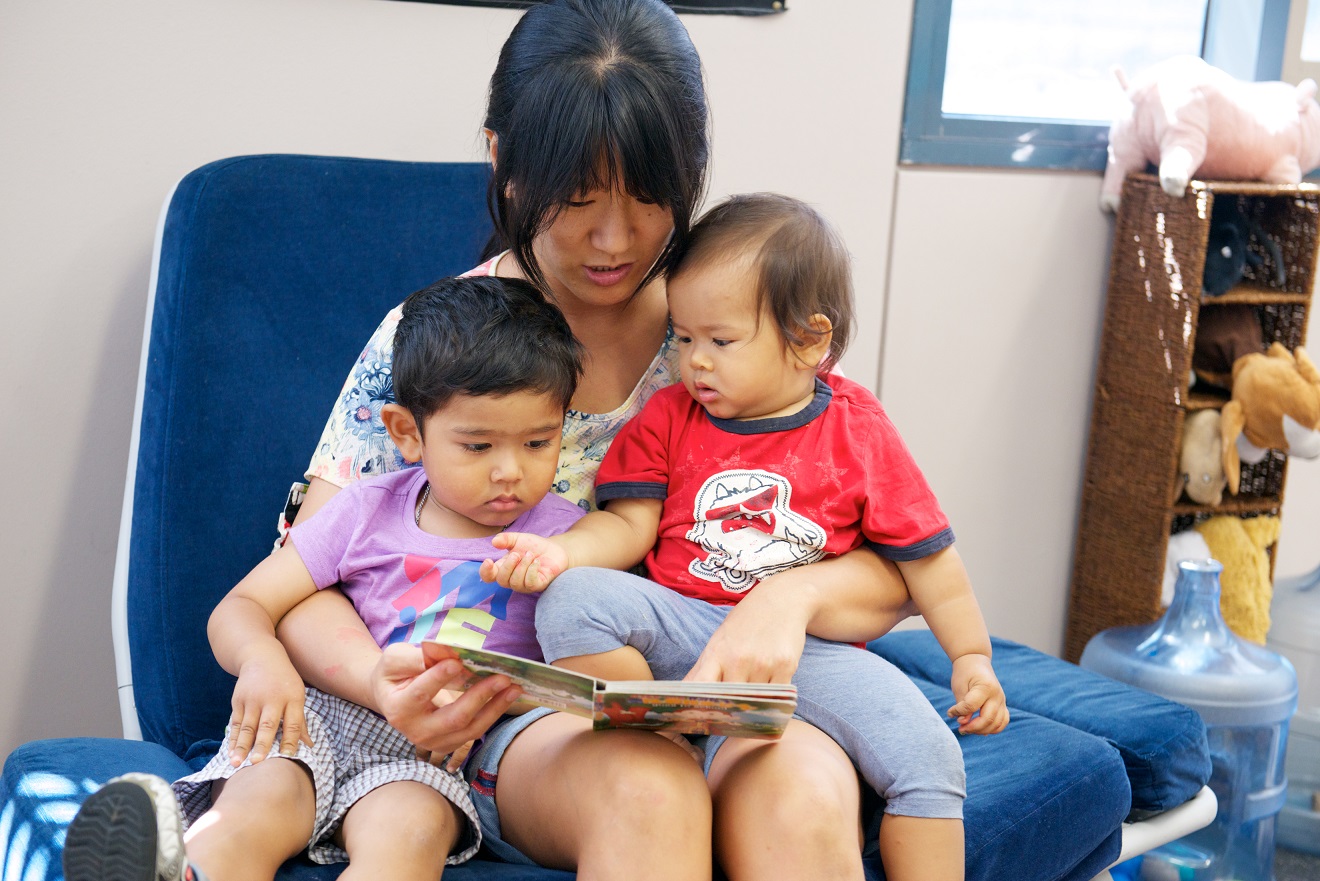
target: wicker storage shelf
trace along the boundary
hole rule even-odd
[[[1240,491],[1217,506],[1198,505],[1182,495],[1178,459],[1183,419],[1190,410],[1223,407],[1228,393],[1199,386],[1189,395],[1189,372],[1200,310],[1235,304],[1254,307],[1267,344],[1278,340],[1292,350],[1304,342],[1320,237],[1320,187],[1308,184],[1288,186],[1241,182],[1192,182],[1185,198],[1169,197],[1151,175],[1131,175],[1125,183],[1112,250],[1105,319],[1093,399],[1089,445],[1075,553],[1064,655],[1076,662],[1090,637],[1109,627],[1148,623],[1158,618],[1168,536],[1219,513],[1246,517],[1279,513],[1283,501],[1287,458],[1273,451],[1258,465],[1243,465]],[[1241,284],[1219,297],[1202,297],[1201,284],[1213,201],[1233,197],[1242,213],[1259,223],[1279,247],[1284,267],[1282,284],[1268,250],[1251,246],[1262,262],[1248,270]]]

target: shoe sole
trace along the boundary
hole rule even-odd
[[[88,798],[70,825],[63,854],[63,866],[66,881],[156,881],[157,822],[155,810],[146,791],[136,784],[121,781],[107,784]]]

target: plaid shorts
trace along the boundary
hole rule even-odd
[[[477,851],[481,842],[480,821],[463,778],[417,759],[414,745],[381,717],[361,706],[308,687],[306,693],[304,712],[313,747],[300,742],[296,756],[288,757],[303,764],[311,773],[316,797],[316,815],[307,855],[317,863],[347,862],[348,854],[332,840],[349,809],[363,796],[388,783],[411,780],[432,787],[467,817],[468,823],[446,864],[452,865],[468,861]],[[218,752],[203,769],[172,784],[188,826],[211,807],[211,784],[251,765],[250,759],[237,768],[230,765],[229,752],[229,730]],[[273,752],[268,759],[284,758]]]

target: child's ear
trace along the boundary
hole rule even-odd
[[[382,407],[381,418],[386,430],[406,461],[415,463],[421,460],[422,444],[421,432],[414,417],[408,409],[395,403],[389,403]]]
[[[832,322],[823,313],[815,313],[807,320],[807,327],[801,331],[802,342],[790,344],[795,356],[805,365],[814,370],[819,366],[829,353],[832,336]]]

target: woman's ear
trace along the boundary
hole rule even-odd
[[[498,148],[498,135],[493,130],[483,127],[482,133],[485,138],[487,146],[488,158],[493,168],[496,164]]]
[[[397,403],[389,403],[382,407],[381,418],[386,430],[406,461],[414,463],[421,460],[423,443],[419,426],[410,411]]]
[[[829,352],[832,339],[832,322],[823,313],[815,313],[807,320],[807,327],[801,331],[802,342],[790,344],[795,356],[805,365],[814,370],[818,368]]]

